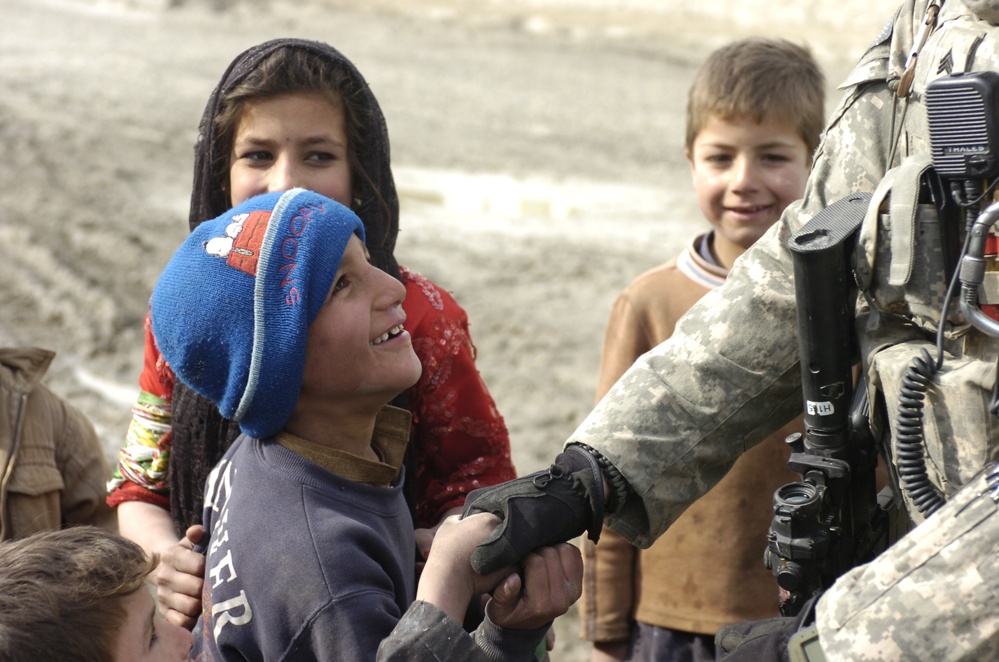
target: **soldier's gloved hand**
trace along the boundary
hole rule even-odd
[[[533,549],[567,541],[587,531],[590,539],[596,542],[599,537],[604,515],[604,478],[596,458],[578,445],[569,445],[549,469],[493,486],[474,490],[467,498],[462,517],[481,512],[494,513],[502,520],[501,524],[478,545],[471,558],[472,567],[480,574],[486,574],[516,562]]]

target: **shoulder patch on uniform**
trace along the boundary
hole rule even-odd
[[[936,72],[938,75],[946,73],[948,75],[952,74],[954,67],[954,62],[952,50],[951,48],[940,58]]]

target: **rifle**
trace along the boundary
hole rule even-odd
[[[866,213],[871,194],[859,193],[847,196],[823,210],[787,240],[793,258],[804,410],[805,434],[791,434],[786,441],[793,449],[787,466],[801,475],[801,481],[780,486],[773,496],[774,511],[764,563],[774,574],[779,585],[780,611],[784,616],[795,616],[807,600],[827,588],[845,571],[876,556],[887,547],[887,495],[880,504],[876,491],[877,441],[871,430],[867,388],[854,389],[853,372],[856,343],[853,328],[856,295],[850,262],[858,229]]]

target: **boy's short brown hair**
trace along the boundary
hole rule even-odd
[[[825,121],[824,111],[825,77],[808,49],[783,39],[752,37],[733,42],[714,51],[697,72],[688,95],[686,135],[686,149],[691,152],[695,139],[711,117],[727,120],[749,118],[758,123],[770,116],[795,128],[805,143],[811,156],[817,147]]]
[[[123,601],[137,590],[146,590],[146,578],[156,564],[156,559],[147,557],[138,545],[120,536],[95,527],[82,526],[62,530],[42,532],[20,540],[0,544],[0,659],[10,662],[58,662],[64,660],[76,660],[84,662],[105,662],[112,660],[127,616]]]

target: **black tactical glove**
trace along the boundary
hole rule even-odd
[[[793,660],[814,659],[799,656],[791,658],[790,648],[797,633],[809,634],[803,630],[814,621],[814,610],[819,596],[812,596],[802,607],[796,616],[776,617],[767,620],[735,623],[724,626],[716,632],[715,642],[719,661],[732,662],[759,662],[763,660],[775,662],[789,662]]]
[[[470,562],[477,573],[486,574],[516,562],[533,549],[567,541],[587,531],[590,539],[596,542],[599,537],[604,515],[604,479],[597,458],[579,445],[569,445],[549,469],[493,486],[475,490],[468,495],[462,517],[484,511],[494,514],[504,521],[475,549]]]

